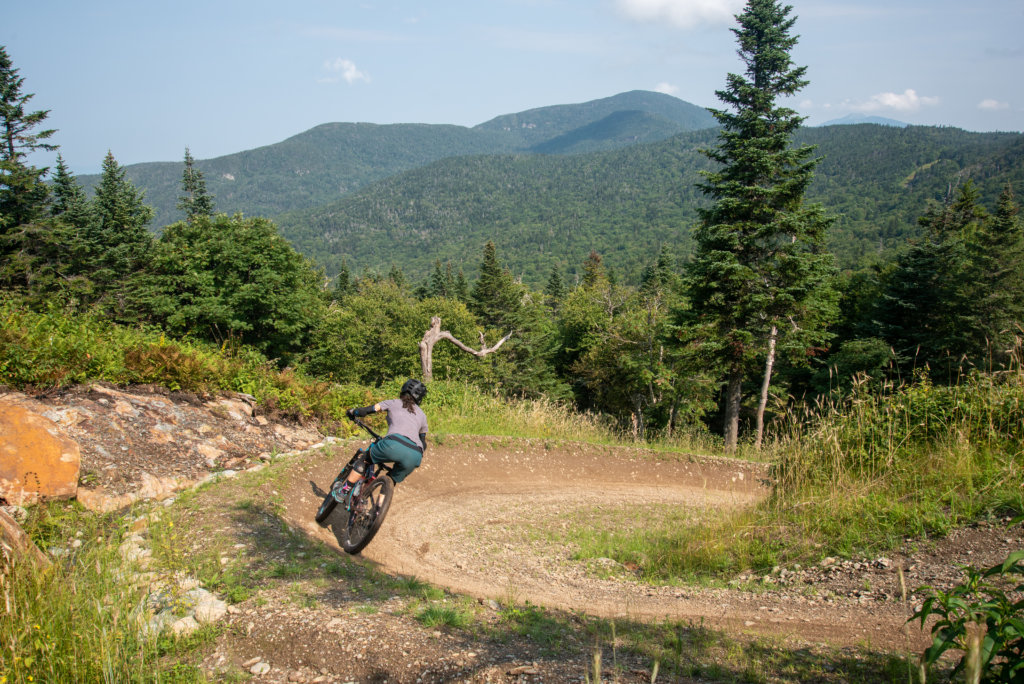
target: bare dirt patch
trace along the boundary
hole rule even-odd
[[[750,505],[767,493],[764,467],[758,464],[722,459],[661,456],[638,449],[597,447],[529,440],[463,437],[431,449],[422,467],[399,488],[384,528],[362,554],[387,572],[414,576],[453,591],[484,599],[513,598],[552,608],[626,620],[694,620],[735,633],[792,637],[796,641],[897,648],[924,643],[920,631],[904,627],[914,603],[904,601],[898,573],[902,567],[907,592],[924,583],[947,587],[960,579],[958,564],[991,565],[1004,559],[1010,550],[1024,547],[1021,531],[988,524],[957,531],[944,540],[883,558],[851,560],[827,559],[817,566],[765,575],[742,575],[733,583],[744,588],[706,588],[650,585],[636,581],[627,568],[603,567],[572,560],[572,549],[554,546],[540,530],[561,525],[575,510],[605,506],[645,516],[645,510],[668,504],[695,511]],[[331,545],[338,545],[331,528],[321,529],[309,517],[319,500],[315,484],[326,488],[345,456],[294,480],[285,497],[286,520]]]

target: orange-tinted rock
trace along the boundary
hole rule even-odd
[[[8,398],[0,398],[0,495],[13,504],[31,503],[41,499],[66,499],[76,495],[80,466],[80,454],[78,444],[63,434],[56,423]]]

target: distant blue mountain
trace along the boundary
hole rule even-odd
[[[909,126],[910,124],[896,120],[883,117],[873,116],[869,116],[861,114],[849,114],[844,117],[828,121],[819,125],[821,126],[861,124],[874,124],[902,128]]]

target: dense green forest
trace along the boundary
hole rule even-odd
[[[551,268],[557,266],[574,282],[584,257],[592,250],[599,252],[616,272],[634,283],[652,256],[665,245],[679,261],[691,254],[690,230],[705,199],[695,185],[711,163],[699,152],[714,143],[714,129],[681,134],[665,141],[608,152],[571,156],[505,155],[446,159],[384,180],[329,205],[277,217],[283,234],[303,252],[335,274],[343,263],[383,273],[397,263],[415,280],[428,276],[434,259],[449,260],[473,274],[472,256],[492,239],[515,274],[534,286],[542,286]],[[866,124],[802,129],[795,138],[798,143],[816,145],[821,160],[808,195],[837,217],[827,242],[844,269],[891,258],[897,248],[922,233],[916,221],[931,201],[947,201],[968,178],[974,181],[984,201],[992,204],[1006,181],[1019,191],[1024,187],[1024,136],[1019,134],[971,133],[952,128],[918,127],[897,128]]]

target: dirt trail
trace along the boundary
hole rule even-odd
[[[399,487],[384,527],[362,556],[388,572],[410,576],[483,599],[509,599],[601,616],[643,620],[682,619],[734,631],[792,637],[797,641],[896,648],[908,646],[905,624],[908,607],[903,602],[833,596],[827,588],[789,587],[759,592],[736,589],[651,586],[635,581],[630,570],[607,558],[588,563],[572,560],[572,549],[559,545],[557,534],[572,516],[595,516],[606,510],[634,510],[637,518],[668,506],[691,510],[698,517],[703,510],[750,505],[766,494],[762,465],[718,459],[655,460],[645,451],[493,438],[456,438],[430,449],[423,466]],[[339,453],[312,470],[294,474],[285,492],[285,515],[293,525],[337,548],[332,518],[327,528],[318,527],[311,516],[346,455]],[[897,573],[893,567],[871,579],[891,585],[889,596],[899,596]],[[918,644],[922,637],[916,633],[908,637]]]

